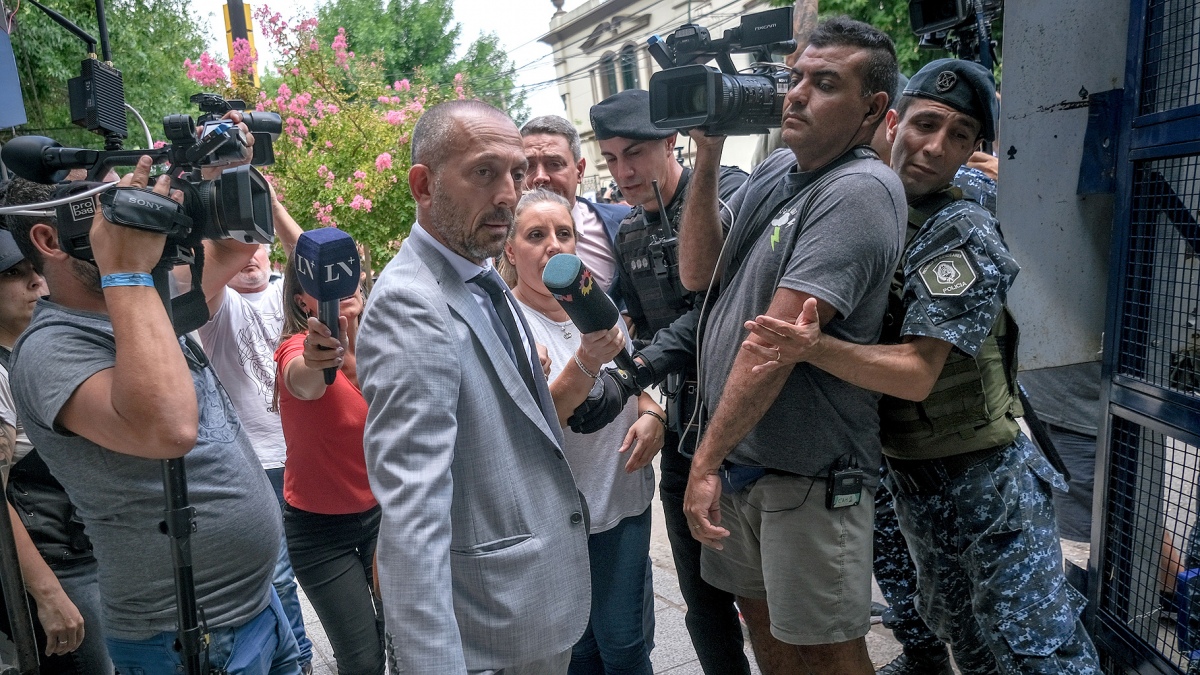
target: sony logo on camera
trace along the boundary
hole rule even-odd
[[[136,193],[128,191],[122,191],[117,194],[116,199],[124,200],[128,204],[146,208],[152,208],[156,211],[162,210],[164,206],[161,202],[149,200],[138,196]]]

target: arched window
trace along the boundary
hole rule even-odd
[[[639,80],[637,66],[637,55],[634,45],[628,43],[620,51],[620,65],[622,85],[622,89],[634,89],[639,88]]]
[[[601,57],[600,62],[600,76],[601,92],[602,98],[607,98],[619,92],[615,60],[613,53],[608,53]]]

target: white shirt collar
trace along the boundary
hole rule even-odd
[[[441,254],[458,274],[463,282],[468,282],[486,270],[492,268],[492,262],[490,258],[484,260],[484,265],[479,265],[472,261],[451,250],[425,230],[418,221],[414,223],[409,236],[422,241],[431,246]]]

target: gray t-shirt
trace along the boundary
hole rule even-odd
[[[105,315],[71,310],[43,299],[38,303],[30,326],[15,347],[11,383],[17,407],[31,441],[78,509],[99,561],[99,581],[107,636],[140,641],[160,632],[177,630],[172,559],[168,538],[159,531],[165,505],[161,462],[113,452],[53,425],[62,408],[79,386],[97,372],[115,366],[115,345],[111,324]],[[213,373],[185,348],[199,404],[199,431],[195,448],[185,456],[189,498],[196,511],[196,529],[191,535],[196,595],[211,628],[240,626],[266,607],[270,582],[282,537],[281,514],[267,479],[228,398]]]
[[[705,405],[711,415],[717,408],[740,345],[748,333],[742,325],[767,310],[778,286],[804,292],[832,305],[837,314],[824,329],[828,335],[859,344],[872,344],[878,339],[890,282],[902,251],[907,209],[902,183],[886,165],[875,159],[854,159],[830,172],[830,180],[794,203],[789,199],[813,182],[814,174],[799,174],[792,151],[783,148],[761,163],[731,203],[736,217],[728,235],[731,247],[744,242],[750,251],[730,279],[727,273],[702,339]],[[733,463],[768,467],[808,476],[824,475],[838,458],[855,459],[871,478],[881,458],[877,408],[878,395],[845,382],[806,363],[795,367],[779,396],[754,428],[737,444],[728,458]],[[752,243],[747,233],[764,218],[771,222]]]

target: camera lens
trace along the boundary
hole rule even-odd
[[[703,114],[706,109],[706,82],[684,82],[671,93],[671,104],[668,111],[671,116],[689,116],[699,114]]]
[[[251,166],[242,165],[225,169],[216,180],[203,181],[196,186],[203,214],[203,239],[235,239],[246,242],[271,243],[273,239],[273,222],[268,185],[260,173]]]

